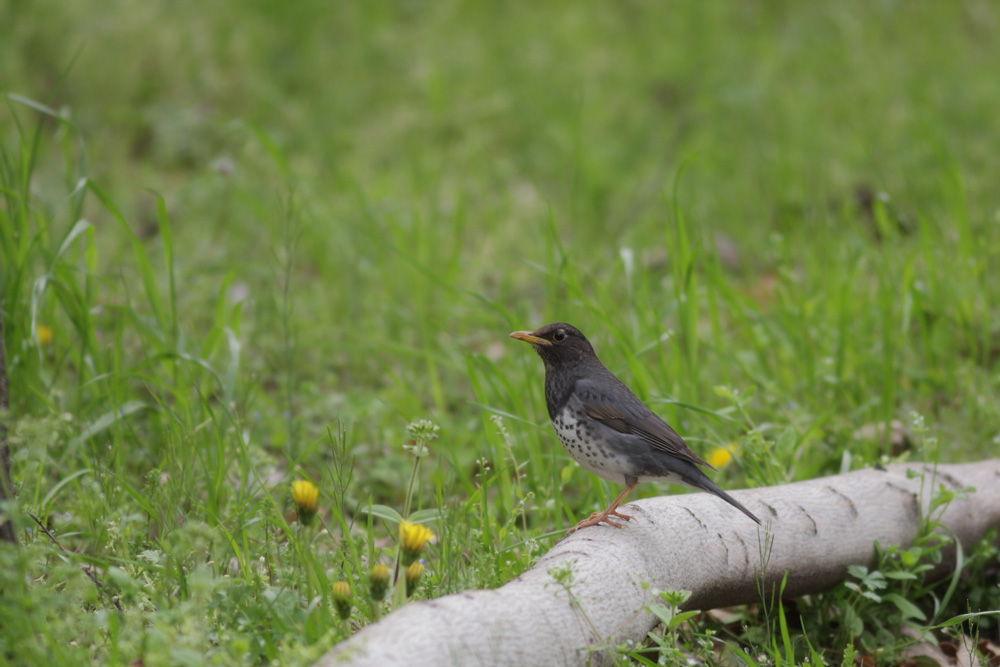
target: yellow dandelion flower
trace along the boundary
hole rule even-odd
[[[408,566],[419,558],[421,554],[430,540],[434,539],[434,535],[432,531],[425,526],[407,521],[403,521],[400,525],[400,541],[402,552],[402,560],[404,566]]]
[[[730,450],[725,447],[716,447],[711,452],[707,458],[707,462],[714,468],[720,468],[726,465],[732,460],[733,456]]]
[[[332,586],[332,597],[339,617],[343,620],[349,619],[351,611],[351,602],[352,594],[350,586],[346,581],[341,580],[336,582]]]
[[[372,599],[377,602],[382,601],[388,588],[391,574],[389,568],[383,564],[376,564],[372,569],[370,577],[370,588]]]
[[[54,333],[51,327],[44,325],[36,325],[36,335],[39,346],[44,347],[50,344],[54,337]]]
[[[300,522],[304,525],[309,525],[317,510],[319,493],[317,488],[312,482],[305,480],[297,480],[292,483],[292,497],[298,509],[298,515]]]
[[[406,593],[407,597],[410,597],[416,589],[424,568],[422,564],[418,561],[415,561],[407,567],[405,574],[406,586]]]

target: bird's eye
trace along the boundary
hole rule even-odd
[[[563,341],[566,337],[566,331],[560,329],[555,332],[553,336],[554,340],[559,341]]]

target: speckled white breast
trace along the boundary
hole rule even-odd
[[[589,471],[609,481],[622,483],[629,470],[627,463],[624,458],[611,452],[598,436],[599,429],[608,428],[583,416],[582,410],[578,413],[569,405],[551,421],[555,431],[566,452],[583,467]]]
[[[619,439],[635,439],[634,447],[648,450],[648,445],[635,436],[624,435],[599,422],[590,419],[586,417],[582,403],[572,398],[569,403],[552,421],[554,429],[566,452],[584,468],[602,478],[615,483],[625,483],[625,477],[633,474],[634,468],[623,453],[613,451],[604,440],[605,437]],[[681,484],[687,486],[691,486],[679,476],[671,474],[655,475],[635,475],[641,482],[660,481]]]

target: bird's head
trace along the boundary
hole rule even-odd
[[[531,344],[547,366],[562,366],[574,364],[585,358],[596,357],[592,346],[583,333],[571,325],[564,323],[552,323],[541,327],[533,332],[523,331],[516,331],[510,334],[511,337]]]

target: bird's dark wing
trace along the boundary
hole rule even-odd
[[[715,469],[696,455],[670,426],[632,395],[629,401],[611,401],[602,399],[597,393],[580,386],[588,381],[582,381],[577,383],[577,390],[582,399],[585,412],[590,419],[597,421],[619,432],[638,436],[654,447],[680,459],[699,465]]]

